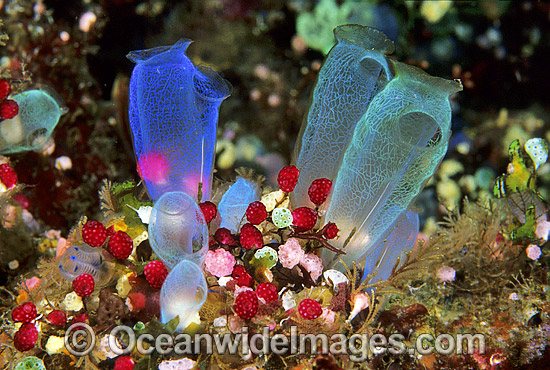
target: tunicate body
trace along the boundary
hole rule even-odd
[[[202,199],[209,200],[211,190],[218,112],[222,101],[230,95],[231,85],[218,74],[205,67],[195,67],[185,53],[192,40],[183,39],[172,45],[130,52],[127,57],[136,64],[131,76],[129,98],[130,102],[129,109],[130,126],[133,134],[134,148],[138,163],[138,172],[143,179],[152,198],[157,200],[163,194],[170,191],[183,191],[196,199],[200,193]]]
[[[384,253],[381,242],[390,234],[407,212],[409,207],[446,153],[450,133],[451,111],[449,96],[462,89],[461,83],[430,76],[418,68],[394,61],[385,55],[393,50],[393,43],[381,32],[373,28],[356,25],[344,25],[336,28],[335,33],[338,43],[330,52],[320,72],[307,118],[302,127],[295,156],[300,175],[293,199],[295,206],[312,206],[306,191],[313,180],[324,177],[333,180],[333,187],[323,208],[326,212],[323,222],[334,222],[340,230],[338,238],[330,241],[332,245],[346,253],[342,256],[323,248],[322,255],[324,265],[330,268],[343,269],[340,259],[349,266],[354,261],[362,261],[366,256],[375,261]]]
[[[60,117],[68,111],[62,100],[53,89],[45,87],[37,90],[29,90],[15,95],[10,98],[16,101],[19,107],[19,112],[14,118],[3,120],[0,124],[0,154],[7,154],[33,150],[37,150],[43,147],[58,123]]]
[[[106,285],[110,281],[112,274],[112,267],[109,262],[103,260],[100,250],[91,247],[83,244],[84,245],[73,246],[67,249],[60,259],[59,268],[62,275],[67,279],[71,281],[80,275],[87,273],[93,276],[95,281],[98,286]]]
[[[387,238],[383,240],[376,246],[372,250],[370,254],[366,256],[366,260],[364,270],[363,280],[370,274],[377,271],[377,275],[373,276],[369,283],[385,280],[390,277],[391,272],[398,260],[400,265],[403,263],[406,256],[406,252],[410,251],[415,244],[419,230],[419,218],[416,212],[408,211],[397,224]]]
[[[219,213],[222,220],[220,226],[222,228],[226,228],[235,234],[239,229],[244,219],[247,208],[251,203],[260,199],[261,192],[257,182],[240,177],[238,177],[235,183],[224,193],[218,206]]]
[[[196,318],[200,309],[206,300],[207,294],[207,283],[202,269],[194,263],[187,260],[182,260],[169,273],[161,289],[160,296],[161,318],[162,323],[166,323],[178,316],[179,316],[179,324],[176,330],[183,330]]]
[[[150,245],[153,250],[170,270],[184,258],[200,266],[203,264],[208,248],[208,232],[207,225],[202,212],[192,197],[183,192],[168,192],[161,196],[154,204],[150,217],[148,229]]]

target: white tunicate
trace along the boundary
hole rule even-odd
[[[9,153],[14,153],[32,150],[37,150],[44,146],[50,137],[51,133],[58,123],[60,116],[68,111],[60,97],[51,88],[43,88],[39,90],[31,90],[20,93],[11,97],[19,105],[19,112],[14,118],[3,120],[0,124],[0,153],[4,154]]]
[[[183,330],[194,320],[205,301],[207,296],[207,283],[203,271],[194,263],[187,260],[182,260],[169,273],[161,289],[160,295],[161,321],[165,324],[179,315],[179,323],[176,330]]]
[[[528,154],[532,160],[535,166],[535,169],[538,169],[539,166],[547,161],[548,157],[548,144],[545,139],[539,138],[532,138],[526,142],[525,146],[525,150]]]
[[[170,270],[182,259],[190,260],[200,266],[204,261],[208,247],[208,232],[207,225],[202,212],[191,196],[184,192],[168,192],[161,196],[155,203],[150,216],[148,229],[149,239],[152,249]]]
[[[325,279],[329,285],[334,287],[337,292],[338,289],[338,285],[341,283],[348,283],[349,279],[341,272],[337,270],[331,269],[327,270],[323,273],[324,280]]]

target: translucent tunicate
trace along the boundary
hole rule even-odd
[[[203,199],[209,199],[211,190],[218,112],[221,103],[231,93],[231,85],[219,75],[205,67],[195,67],[185,53],[192,40],[183,39],[171,46],[163,46],[145,50],[133,51],[126,56],[136,64],[130,79],[129,106],[129,115],[140,176],[142,177],[152,198],[157,200],[164,193],[171,191],[183,191],[197,199],[200,186]]]
[[[306,119],[302,124],[295,150],[296,165],[300,170],[300,175],[293,193],[293,203],[298,207],[304,206],[316,207],[309,199],[308,190],[313,180],[320,178],[335,179],[346,149],[350,142],[356,125],[366,111],[371,100],[385,85],[392,76],[384,54],[393,52],[395,45],[381,32],[371,28],[359,35],[352,26],[342,26],[336,28],[334,32],[338,42],[331,50],[324,63],[317,80]]]
[[[184,259],[191,261],[201,266],[208,250],[208,232],[207,225],[202,212],[192,197],[183,192],[168,192],[163,195],[155,202],[150,217],[148,229],[150,244],[153,250],[169,269],[173,268],[177,263]]]
[[[61,115],[65,114],[68,110],[61,98],[50,88],[45,87],[38,90],[30,90],[15,95],[11,97],[19,105],[19,111],[18,115],[11,119],[7,119],[0,122],[0,153],[4,154],[21,152],[24,151],[37,150],[43,147],[57,124]]]
[[[224,194],[218,206],[219,213],[222,221],[221,222],[220,227],[229,229],[231,232],[235,233],[239,230],[249,204],[260,199],[260,188],[256,182],[240,177],[238,177],[236,181]]]
[[[406,252],[411,250],[415,243],[419,230],[419,218],[417,213],[411,212],[407,212],[387,238],[383,240],[375,246],[366,258],[363,280],[370,274],[377,270],[377,274],[368,282],[371,283],[388,279],[393,268],[399,259],[400,264],[403,264]]]
[[[179,316],[179,324],[176,330],[183,330],[192,322],[196,320],[199,311],[206,299],[207,295],[207,286],[205,277],[202,270],[194,263],[186,260],[182,260],[169,273],[161,289],[160,296],[161,318],[162,323],[166,323],[178,316]]]
[[[59,263],[59,268],[61,273],[66,279],[71,280],[82,274],[88,273],[94,277],[95,282],[98,286],[102,286],[108,284],[112,275],[112,267],[110,263],[106,261],[104,261],[100,251],[84,244],[82,245],[69,247],[62,256]]]
[[[296,206],[312,206],[306,191],[314,179],[323,177],[334,179],[323,222],[334,222],[340,230],[338,239],[330,241],[332,245],[347,254],[339,255],[327,249],[322,250],[323,264],[330,268],[343,269],[340,259],[349,266],[354,261],[359,261],[368,256],[377,262],[380,243],[392,232],[445,154],[450,133],[451,111],[449,96],[462,89],[461,81],[452,81],[430,76],[418,68],[395,61],[385,55],[393,50],[393,43],[381,32],[373,28],[356,25],[341,25],[334,30],[338,43],[330,52],[320,72],[308,114],[297,143],[296,166],[301,170],[293,200]]]

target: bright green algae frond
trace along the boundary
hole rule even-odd
[[[338,43],[331,51],[320,73],[318,83],[314,90],[312,103],[297,151],[296,164],[300,171],[300,181],[295,191],[297,206],[308,205],[307,189],[315,178],[326,177],[335,181],[324,222],[336,222],[340,230],[339,237],[332,244],[347,253],[342,257],[327,250],[322,251],[325,266],[337,267],[340,257],[347,264],[367,258],[372,262],[382,258],[385,252],[383,240],[393,231],[445,154],[450,133],[451,113],[449,95],[462,89],[461,83],[430,76],[417,68],[390,60],[384,54],[393,50],[393,44],[378,30],[357,25],[347,25],[336,28]]]

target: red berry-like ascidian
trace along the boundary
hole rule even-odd
[[[215,232],[214,237],[214,239],[219,243],[226,245],[232,246],[236,246],[238,244],[236,240],[231,233],[227,228],[220,228]]]
[[[3,119],[10,119],[16,117],[19,112],[19,107],[16,101],[8,99],[0,103],[0,117]]]
[[[313,181],[308,190],[308,194],[310,199],[313,204],[319,205],[326,201],[327,198],[332,186],[332,181],[328,179],[324,178],[320,178]]]
[[[133,370],[135,365],[135,363],[131,356],[121,356],[116,359],[115,364],[113,370]]]
[[[13,187],[17,184],[18,179],[17,175],[15,171],[9,164],[5,163],[1,164],[0,165],[0,182],[2,182],[7,189],[9,189]]]
[[[339,231],[339,230],[336,224],[331,222],[329,222],[324,228],[323,235],[324,235],[326,239],[334,239],[337,235]]]
[[[246,286],[250,287],[254,284],[254,280],[249,273],[248,273],[243,265],[235,265],[232,273],[232,277],[236,280],[236,283],[240,286]]]
[[[71,327],[74,324],[82,323],[86,323],[87,320],[88,322],[88,316],[84,313],[82,313],[74,316],[70,323]],[[76,328],[74,329],[80,328],[78,327],[84,328],[84,326],[78,325],[74,327]]]
[[[317,221],[317,215],[316,211],[308,207],[299,207],[292,212],[293,221],[293,225],[297,226],[299,228],[303,231],[311,230],[315,225]]]
[[[216,217],[217,213],[217,208],[215,204],[209,201],[206,201],[198,204],[204,216],[206,223],[209,223]]]
[[[256,293],[258,297],[263,299],[267,303],[274,301],[278,299],[278,293],[277,288],[274,284],[267,282],[263,282],[258,285],[256,289]]]
[[[20,204],[23,209],[29,209],[31,204],[28,196],[22,193],[18,193],[12,198]]]
[[[253,225],[257,225],[263,222],[267,217],[267,211],[265,205],[259,201],[254,202],[250,203],[246,211],[246,216],[248,221]]]
[[[299,313],[305,320],[312,320],[318,317],[322,314],[322,308],[319,302],[311,299],[305,299],[300,302],[298,309]]]
[[[116,231],[110,238],[108,244],[110,252],[118,259],[126,259],[132,253],[133,247],[133,241],[131,237],[125,232],[121,231]]]
[[[263,247],[263,237],[261,233],[255,226],[250,223],[246,223],[246,224],[242,226],[240,233],[240,242],[243,247],[247,249],[257,249]]]
[[[286,166],[282,168],[278,175],[277,181],[280,189],[284,192],[292,192],[297,184],[299,175],[299,170],[295,166],[289,165],[291,166]]]
[[[0,100],[2,100],[6,99],[11,92],[11,85],[8,80],[4,79],[1,79],[0,82]]]
[[[16,333],[14,337],[14,345],[16,349],[22,352],[28,351],[34,348],[38,339],[38,332],[36,326],[32,323],[24,323],[19,329]]]
[[[47,319],[52,325],[59,326],[64,326],[66,323],[67,317],[65,312],[60,310],[54,310],[47,315]]]
[[[104,225],[97,221],[88,221],[82,228],[82,237],[84,242],[93,247],[99,247],[103,245],[108,235],[107,230]]]
[[[80,275],[74,279],[72,285],[73,289],[78,296],[83,297],[87,297],[94,291],[95,287],[95,282],[93,276],[87,273]]]
[[[240,293],[235,300],[234,309],[238,316],[244,319],[250,319],[256,315],[259,306],[257,294],[253,291],[245,291]]]
[[[35,304],[31,302],[26,302],[21,305],[15,308],[12,313],[12,319],[16,322],[29,323],[37,317],[37,310]]]
[[[168,272],[163,262],[154,260],[148,263],[144,268],[144,272],[146,279],[151,286],[151,287],[159,289],[161,288],[168,274]]]

